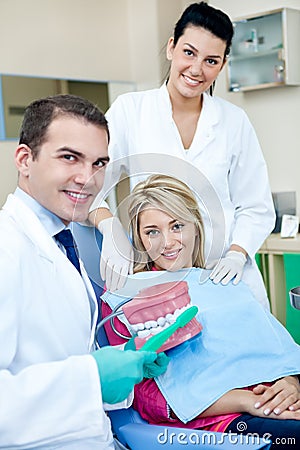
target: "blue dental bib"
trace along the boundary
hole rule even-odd
[[[211,282],[205,270],[193,268],[181,270],[177,272],[145,272],[129,276],[125,287],[115,293],[106,292],[102,298],[113,308],[125,299],[133,298],[139,290],[145,287],[170,281],[182,280],[187,281],[192,304],[197,305],[199,309],[197,318],[203,327],[202,333],[166,352],[171,359],[166,372],[155,380],[159,388],[173,411],[182,422],[186,423],[199,415],[225,393],[232,389],[245,387],[264,382],[269,382],[288,375],[296,375],[300,373],[300,346],[295,343],[287,331],[277,320],[256,301],[248,287],[241,281],[237,286],[230,283],[225,286]],[[126,325],[126,319],[121,316]]]

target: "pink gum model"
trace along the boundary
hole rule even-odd
[[[175,322],[176,318],[186,309],[191,306],[187,282],[183,281],[177,281],[175,282],[170,282],[157,285],[146,288],[140,291],[138,295],[129,302],[123,306],[123,311],[131,327],[132,334],[136,334],[135,343],[137,351],[150,338]],[[194,318],[185,326],[179,329],[160,347],[159,352],[172,348],[191,338],[201,332],[202,328],[201,324]]]

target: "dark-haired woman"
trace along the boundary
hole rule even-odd
[[[184,178],[183,164],[190,163],[209,182],[221,203],[222,222],[215,218],[216,212],[209,201],[199,205],[205,225],[206,243],[206,268],[214,268],[211,276],[214,282],[226,284],[231,280],[236,284],[241,279],[248,284],[257,300],[267,308],[269,304],[263,282],[254,258],[255,254],[274,226],[275,218],[266,165],[256,134],[245,112],[238,107],[217,97],[212,96],[215,81],[226,63],[233,36],[233,26],[227,14],[202,2],[188,5],[177,23],[167,45],[167,57],[170,62],[170,70],[167,82],[157,89],[120,95],[107,113],[111,137],[109,152],[112,163],[107,183],[115,183],[123,171],[132,178],[132,185],[142,178],[134,176],[146,173],[154,158],[157,163],[151,171],[176,176],[182,172],[181,179],[193,186],[193,179]],[[215,221],[223,231],[222,251],[217,257],[211,258],[212,234],[208,224]],[[108,211],[101,208],[93,212],[93,217],[104,237],[104,242],[112,240],[112,234],[106,231],[102,214],[107,218]],[[133,157],[140,155],[138,168],[132,165]],[[166,163],[166,155],[170,155],[170,164]],[[114,240],[118,244],[118,235]]]

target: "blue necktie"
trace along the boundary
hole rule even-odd
[[[66,255],[79,272],[81,274],[80,266],[79,261],[77,254],[77,248],[76,243],[70,230],[65,229],[60,232],[54,236],[64,247],[66,251]]]

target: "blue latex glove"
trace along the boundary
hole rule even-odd
[[[146,364],[144,367],[144,377],[147,378],[153,378],[158,376],[165,372],[167,368],[170,359],[164,352],[157,354],[157,356],[156,360],[152,363]],[[129,339],[125,345],[124,350],[128,351],[129,350],[136,350],[136,348],[134,340],[135,336],[134,336],[130,339]]]
[[[135,340],[134,342],[134,340],[136,336],[132,336],[126,343],[124,347],[124,350],[136,350]]]
[[[135,384],[139,383],[149,371],[148,365],[152,366],[158,355],[154,352],[146,352],[124,351],[108,346],[96,351],[90,354],[96,359],[100,380],[103,401],[107,403],[114,404],[126,399],[132,390]]]
[[[144,366],[144,377],[147,378],[153,378],[158,376],[162,374],[166,371],[170,358],[163,352],[162,352],[158,354],[156,359],[153,363],[149,363],[145,365]]]

